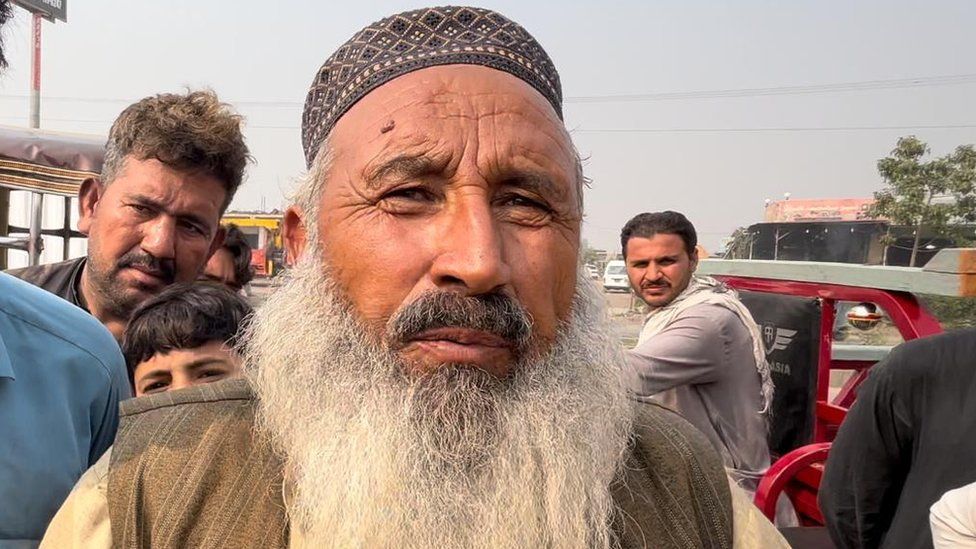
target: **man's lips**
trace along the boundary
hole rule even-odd
[[[126,269],[135,273],[138,280],[142,283],[156,285],[165,283],[167,278],[164,272],[139,265],[131,265],[133,266],[126,267]]]
[[[432,369],[444,364],[464,364],[478,367],[498,376],[505,376],[511,368],[513,343],[498,335],[482,331],[462,328],[444,327],[424,331],[410,339],[399,351],[416,364],[421,370]]]
[[[495,334],[482,331],[463,328],[449,327],[443,327],[424,331],[412,338],[412,341],[444,341],[451,342],[463,345],[472,345],[496,347],[511,347],[511,343],[502,337]]]
[[[662,293],[667,291],[669,287],[668,285],[647,285],[642,287],[642,292],[649,293]]]

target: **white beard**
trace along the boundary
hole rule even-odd
[[[405,376],[402,361],[375,336],[371,338],[312,250],[287,277],[284,283],[259,311],[250,329],[245,369],[260,400],[258,421],[283,455],[291,496],[287,503],[291,525],[310,546],[444,548],[463,547],[608,547],[616,543],[610,527],[615,509],[608,489],[624,457],[631,424],[631,407],[619,380],[622,357],[606,317],[602,298],[584,275],[579,276],[573,309],[552,346],[517,363],[510,378],[501,381],[468,367],[446,368],[422,381]]]

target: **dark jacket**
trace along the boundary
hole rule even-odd
[[[976,481],[976,330],[969,329],[911,341],[899,346],[883,361],[873,368],[868,379],[859,389],[857,399],[840,428],[830,452],[819,494],[820,505],[831,536],[838,548],[929,548],[933,546],[929,523],[929,508],[947,491]]]
[[[82,274],[87,258],[83,257],[57,263],[47,264],[5,271],[10,275],[25,281],[33,285],[41,288],[83,309],[88,311],[80,286]]]

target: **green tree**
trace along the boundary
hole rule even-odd
[[[952,154],[926,161],[931,149],[926,144],[914,136],[901,137],[891,155],[878,161],[878,170],[885,183],[885,188],[873,194],[876,200],[869,212],[873,216],[887,218],[893,224],[914,227],[914,239],[909,266],[915,266],[922,230],[926,229],[936,234],[953,237],[957,231],[953,226],[963,222],[973,222],[976,218],[976,149],[971,145],[958,146]],[[886,246],[891,243],[890,233],[885,239]]]
[[[723,256],[726,259],[743,259],[750,258],[749,252],[752,244],[753,236],[746,227],[737,227],[728,238],[725,252]]]

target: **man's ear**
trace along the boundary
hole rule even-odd
[[[88,235],[99,203],[103,197],[105,187],[99,179],[95,178],[88,178],[81,183],[78,196],[78,210],[79,214],[78,229],[82,234]]]
[[[690,261],[690,267],[693,274],[697,269],[698,264],[699,260],[699,254],[697,246],[689,255]]]
[[[307,244],[307,232],[303,212],[295,206],[291,206],[285,211],[282,227],[282,234],[289,265],[294,265],[303,254]]]
[[[221,247],[225,239],[226,235],[226,230],[224,226],[220,225],[217,230],[213,240],[210,246],[207,256],[207,262],[210,258]],[[206,262],[201,268],[201,273],[206,265]]]

